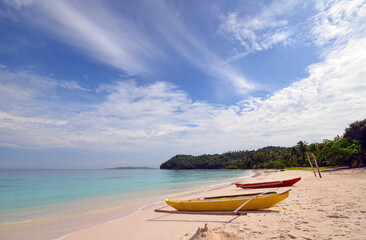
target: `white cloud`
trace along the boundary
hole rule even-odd
[[[52,98],[46,96],[58,86],[57,81],[30,73],[27,78],[24,72],[13,73],[5,72],[0,72],[0,76],[4,76],[1,87],[4,91],[0,115],[0,130],[1,134],[0,141],[2,146],[14,146],[26,148],[58,148],[62,147],[81,148],[93,147],[114,150],[130,150],[136,148],[133,144],[149,146],[153,142],[164,142],[159,138],[172,139],[186,135],[197,126],[204,130],[210,118],[209,113],[214,110],[210,105],[197,102],[192,102],[185,93],[179,90],[174,86],[165,82],[158,82],[144,86],[138,86],[134,81],[118,82],[114,85],[105,85],[100,87],[99,93],[103,95],[107,93],[105,101],[95,105],[89,105],[90,111],[73,112],[75,105],[71,108],[67,103],[63,106],[56,106],[59,112],[55,112],[53,108],[57,101],[57,93],[53,92],[56,96]],[[11,79],[15,81],[9,88],[3,88]]]
[[[64,81],[58,81],[58,84],[57,84],[59,87],[71,90],[76,90],[87,91],[91,91],[90,89],[84,88],[80,86],[77,82],[73,81],[68,81],[62,80]]]
[[[18,1],[8,3],[22,11],[24,16],[29,16],[28,20],[36,24],[47,32],[51,32],[57,35],[58,39],[64,41],[81,49],[90,56],[101,62],[123,70],[130,74],[151,72],[150,60],[161,54],[148,38],[135,23],[124,17],[111,7],[101,1],[70,1],[64,0],[56,1],[38,0],[30,1],[18,0]],[[33,18],[35,14],[38,18]]]
[[[61,148],[96,149],[144,153],[147,158],[154,152],[190,153],[194,154],[207,153],[216,153],[231,150],[262,147],[268,145],[293,145],[300,140],[311,142],[333,137],[343,133],[344,128],[351,122],[364,119],[366,115],[366,64],[366,37],[361,30],[364,26],[355,24],[353,34],[338,35],[343,41],[336,41],[330,49],[325,49],[322,62],[308,66],[309,76],[300,80],[264,99],[249,98],[231,106],[223,106],[194,101],[185,92],[166,82],[153,82],[149,84],[141,85],[132,80],[116,82],[115,84],[100,86],[99,93],[106,96],[103,101],[90,106],[88,110],[74,112],[67,105],[60,107],[58,115],[52,109],[55,99],[38,97],[46,92],[62,85],[60,81],[24,72],[10,72],[5,69],[0,69],[1,90],[0,139],[1,146],[9,146],[25,148]],[[40,114],[39,105],[48,114]],[[7,106],[17,106],[17,112],[13,108]],[[316,24],[313,31],[318,33]],[[328,6],[329,11],[334,8]],[[322,38],[319,34],[316,39]]]
[[[15,113],[19,112],[24,115],[27,111],[27,115],[37,114],[41,114],[44,104],[47,105],[58,98],[56,91],[60,89],[76,91],[90,91],[90,90],[82,87],[75,81],[56,80],[46,76],[42,76],[26,71],[13,71],[6,69],[0,69],[0,110]],[[48,103],[42,101],[52,101]]]
[[[164,82],[157,82],[145,85],[139,85],[133,80],[101,86],[98,92],[108,95],[103,102],[90,106],[91,110],[76,113],[63,109],[65,119],[60,119],[56,115],[50,118],[31,116],[24,116],[8,113],[4,109],[0,119],[1,132],[1,146],[13,145],[38,148],[49,147],[64,147],[87,148],[120,151],[155,151],[167,148],[174,153],[208,153],[247,148],[256,148],[268,145],[294,145],[299,139],[311,142],[333,137],[342,133],[347,124],[366,117],[366,82],[364,76],[366,76],[366,38],[350,39],[345,46],[330,51],[324,61],[310,66],[308,77],[296,82],[265,99],[252,98],[227,107],[192,101],[186,93],[178,89],[174,85]],[[46,109],[50,102],[40,102]],[[11,100],[15,95],[9,95]]]
[[[163,1],[146,2],[144,8],[150,14],[138,15],[121,13],[101,1],[73,1],[61,0],[57,1],[37,0],[30,1],[19,0],[8,3],[16,9],[30,14],[29,21],[36,22],[38,26],[48,32],[55,33],[59,40],[66,42],[83,50],[88,55],[99,61],[125,71],[128,75],[152,73],[156,64],[159,60],[165,59],[166,55],[162,50],[166,48],[165,43],[169,44],[177,53],[198,69],[212,77],[214,81],[218,79],[231,84],[241,93],[254,89],[255,85],[251,83],[236,69],[231,66],[207,47],[207,43],[203,42],[199,37],[190,32],[176,10]],[[37,14],[37,18],[32,17]],[[161,42],[162,38],[165,42]]]
[[[182,137],[195,130],[206,129],[211,122],[211,114],[215,109],[211,106],[207,104],[198,102],[193,102],[188,98],[187,94],[179,90],[174,86],[165,82],[156,82],[152,84],[144,86],[139,86],[133,81],[120,82],[113,86],[108,86],[109,94],[105,102],[97,105],[95,111],[84,113],[78,117],[78,121],[84,121],[91,118],[97,129],[107,135],[111,134],[117,141],[128,142],[140,141],[149,146],[149,141],[162,141],[159,137],[163,137],[163,142],[178,137]],[[99,123],[103,123],[100,127]]]
[[[343,41],[347,41],[353,36],[365,35],[366,31],[366,3],[362,0],[355,0],[351,1],[345,0],[335,0],[331,1],[316,1],[316,7],[319,13],[314,18],[313,36],[314,36],[316,44],[322,46],[335,41],[337,45],[345,42]]]
[[[363,11],[365,7],[357,1],[347,4],[342,4],[342,0],[331,2],[328,6],[317,14],[317,19],[325,19],[330,16],[337,16],[341,12],[348,12],[349,18],[346,13],[343,18],[333,19],[340,31],[336,31],[326,23],[322,25],[322,21],[312,29],[316,41],[325,45],[325,41],[332,41],[328,48],[323,48],[323,61],[312,65],[308,67],[309,77],[302,79],[275,93],[267,99],[253,99],[231,107],[220,113],[217,118],[223,128],[229,133],[242,132],[242,138],[248,140],[249,144],[258,145],[258,142],[288,145],[295,142],[294,137],[312,142],[321,140],[321,138],[330,138],[343,133],[344,128],[353,121],[364,119],[366,115],[366,78],[366,36]]]
[[[177,52],[189,61],[193,65],[199,69],[212,77],[214,81],[217,79],[230,84],[231,89],[234,89],[240,93],[246,93],[256,88],[255,84],[246,79],[241,72],[230,65],[226,60],[222,58],[209,48],[207,43],[203,41],[197,36],[193,34],[185,24],[177,11],[163,1],[156,1],[150,7],[153,13],[151,21],[154,27],[175,50]]]
[[[231,12],[227,14],[221,14],[221,23],[219,31],[222,35],[235,42],[239,42],[243,49],[243,50],[235,55],[230,57],[231,60],[235,60],[244,57],[249,53],[269,49],[275,45],[282,44],[286,45],[291,39],[296,32],[290,25],[287,19],[295,7],[299,7],[300,4],[296,1],[274,1],[268,6],[263,7],[257,16],[251,16],[249,15],[243,16],[238,12]]]

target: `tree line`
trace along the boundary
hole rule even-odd
[[[270,146],[254,150],[236,151],[219,154],[206,154],[198,156],[186,155],[177,155],[160,165],[160,169],[248,169],[269,168],[282,169],[288,167],[306,167],[310,166],[307,157],[310,152],[316,156],[319,166],[323,167],[328,166],[366,166],[366,119],[354,122],[348,126],[342,136],[337,136],[332,140],[325,140],[321,143],[312,143],[310,144],[305,141],[299,141],[295,146],[289,147],[282,147]]]

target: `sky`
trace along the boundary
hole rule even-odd
[[[229,1],[195,0],[179,1],[151,0],[122,1],[76,0],[0,0],[0,168],[91,169],[130,166],[145,166],[156,167],[177,154],[197,155],[256,149],[267,146],[294,146],[298,141],[319,142],[342,134],[349,123],[366,118],[366,2],[362,0],[292,0],[266,1],[237,0]]]

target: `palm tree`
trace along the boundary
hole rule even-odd
[[[307,150],[307,145],[309,144],[305,141],[299,141],[296,146],[298,150],[301,154],[302,158],[302,163],[303,163],[307,162],[305,160],[305,154]]]

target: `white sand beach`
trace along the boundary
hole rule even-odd
[[[131,216],[96,226],[70,234],[61,238],[65,240],[86,240],[145,239],[259,239],[366,239],[366,207],[365,203],[366,195],[366,169],[362,168],[329,172],[322,172],[322,178],[314,177],[313,171],[274,171],[260,170],[260,175],[249,181],[253,182],[265,180],[283,180],[301,176],[302,180],[292,187],[267,189],[281,192],[291,188],[290,196],[286,199],[270,209],[249,212],[246,216],[179,215],[154,212],[154,208],[163,207],[163,204],[144,209]],[[235,194],[255,192],[261,192],[262,190],[249,190],[237,189],[233,184],[224,188],[210,191],[199,195],[186,196],[186,199],[198,197]]]

